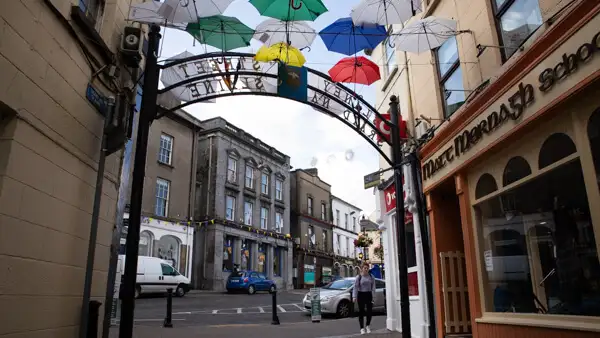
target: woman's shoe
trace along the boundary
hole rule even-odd
[[[366,330],[364,328],[360,330],[361,334],[362,335],[366,334]]]
[[[367,334],[371,333],[370,326],[366,326],[366,328],[365,329]]]

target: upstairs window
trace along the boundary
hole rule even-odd
[[[161,134],[160,139],[160,141],[158,159],[159,162],[164,164],[171,165],[172,163],[173,140],[173,137],[165,134]]]
[[[233,183],[237,183],[237,161],[234,157],[229,157],[228,160],[227,179],[228,182]]]
[[[261,229],[266,230],[268,229],[269,211],[269,209],[265,207],[261,207]]]
[[[264,172],[262,173],[261,174],[261,193],[265,195],[267,195],[269,194],[269,190],[270,178],[268,173]]]
[[[282,201],[283,199],[283,181],[278,179],[276,179],[275,186],[275,196],[276,200]]]
[[[251,189],[255,188],[254,187],[254,170],[252,166],[246,165],[245,172],[245,187]]]
[[[158,178],[156,184],[156,197],[155,214],[156,216],[167,217],[169,204],[170,182],[164,179]]]
[[[463,104],[465,100],[465,93],[463,83],[462,71],[459,58],[456,38],[453,35],[436,50],[436,59],[438,66],[438,70],[442,95],[444,114],[444,118],[448,118],[458,110]]]
[[[104,13],[105,0],[79,0],[79,8],[92,23],[98,33],[101,29],[102,18]]]
[[[512,56],[518,49],[543,23],[538,0],[492,0],[495,8],[496,17],[501,45],[501,51],[503,59],[506,60]]]
[[[326,220],[327,216],[326,208],[326,204],[325,203],[321,203],[321,218],[322,220]]]
[[[308,197],[307,201],[307,205],[308,213],[309,215],[313,215],[313,201],[312,197]]]

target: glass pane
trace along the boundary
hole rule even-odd
[[[503,4],[507,2],[507,0],[496,0],[496,5],[498,10],[499,9],[501,8]]]
[[[389,76],[396,66],[395,48],[391,47],[388,45],[385,46],[386,52],[387,73]]]
[[[507,57],[510,57],[533,32],[543,23],[539,7],[538,0],[516,0],[500,18],[501,33],[504,46],[509,48],[504,49]]]
[[[562,166],[498,197],[485,202],[475,208],[482,234],[483,260],[487,278],[483,283],[489,298],[488,311],[594,316],[600,316],[600,270],[593,228],[581,166],[578,160]],[[509,194],[513,203],[507,208],[504,202]]]
[[[459,66],[446,81],[444,84],[444,92],[446,104],[446,117],[449,117],[461,107],[465,100],[465,94],[463,84],[463,80],[461,67]]]
[[[437,52],[439,67],[440,76],[443,78],[451,67],[458,61],[458,51],[457,46],[456,39],[453,35],[445,42],[439,48]],[[461,87],[462,90],[462,84]]]
[[[233,269],[233,262],[234,261],[233,254],[233,248],[234,238],[230,236],[224,236],[223,253],[223,271],[232,271]]]

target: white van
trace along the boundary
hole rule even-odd
[[[177,271],[169,262],[156,257],[140,256],[138,258],[135,298],[138,298],[141,293],[166,293],[168,288],[172,288],[175,296],[182,297],[190,290],[190,280]],[[119,255],[119,262],[118,269],[123,276],[125,265],[125,255]]]

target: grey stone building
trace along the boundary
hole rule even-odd
[[[316,168],[309,169],[298,169],[290,173],[291,189],[291,206],[292,210],[291,219],[291,235],[295,242],[294,259],[294,288],[304,288],[326,283],[333,273],[334,256],[333,245],[333,228],[331,210],[331,186],[320,179]]]
[[[292,244],[290,235],[290,181],[289,176],[290,158],[258,139],[220,118],[213,118],[203,122],[198,145],[198,159],[196,181],[196,200],[195,219],[210,220],[195,232],[195,246],[193,279],[194,287],[198,289],[224,290],[226,281],[233,268],[237,267],[241,270],[255,270],[276,281],[279,290],[292,288]]]

